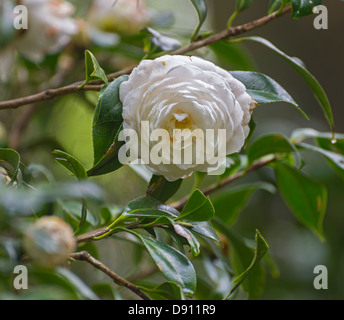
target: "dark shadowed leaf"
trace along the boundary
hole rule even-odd
[[[196,275],[195,270],[192,264],[186,256],[171,246],[159,241],[155,239],[149,238],[131,230],[123,229],[123,230],[131,233],[138,237],[144,245],[158,268],[167,279],[177,285],[183,290],[184,294],[188,296],[192,296],[196,288]]]
[[[125,75],[118,78],[108,85],[100,94],[94,116],[93,123],[93,137],[94,159],[94,166],[88,172],[89,176],[104,174],[115,170],[121,167],[122,165],[118,160],[118,151],[123,144],[123,142],[118,140],[118,136],[123,122],[122,113],[122,104],[119,98],[119,88],[122,82],[127,81],[128,77]]]
[[[309,15],[313,13],[313,11],[312,11],[314,7],[322,4],[322,0],[311,0],[313,1],[307,0],[292,0],[292,14],[293,18],[300,18],[304,16]]]
[[[276,189],[272,184],[263,182],[259,183],[253,183],[240,186],[229,190],[225,192],[219,196],[213,199],[213,203],[215,210],[215,215],[221,219],[226,225],[230,225],[234,223],[237,219],[240,213],[247,204],[251,196],[255,191],[259,190],[263,190],[267,191],[271,193],[275,193]]]
[[[256,160],[264,156],[271,154],[295,153],[298,154],[296,147],[290,142],[288,138],[283,135],[279,134],[269,134],[255,140],[247,149],[247,154],[249,163],[253,163]],[[300,159],[299,155],[298,156]]]
[[[163,176],[153,175],[151,179],[147,188],[146,195],[152,197],[161,201],[161,202],[165,202],[177,192],[183,180],[184,179],[179,179],[175,181],[170,182]]]
[[[322,225],[327,203],[327,190],[324,185],[311,179],[303,173],[287,165],[280,163],[276,163],[275,170],[278,187],[284,199],[291,210],[300,221],[322,238],[324,237],[323,232],[323,227]]]
[[[234,279],[233,282],[235,285],[231,290],[228,296],[230,296],[238,286],[240,286],[243,282],[252,272],[257,266],[258,265],[260,261],[266,253],[268,251],[269,247],[264,238],[263,238],[258,230],[256,230],[255,239],[255,244],[254,255],[253,259],[251,263],[246,270]],[[250,298],[255,298],[255,296],[252,297],[252,293]]]

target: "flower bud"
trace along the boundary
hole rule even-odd
[[[39,219],[28,227],[24,235],[24,248],[27,254],[34,264],[44,267],[52,268],[66,262],[71,254],[76,248],[76,240],[73,235],[73,230],[65,221],[55,216],[46,216]]]

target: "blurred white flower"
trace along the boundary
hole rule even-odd
[[[71,226],[56,216],[47,216],[40,218],[29,226],[24,235],[23,244],[26,252],[34,264],[35,264],[45,267],[53,268],[64,263],[68,260],[69,256],[76,248],[76,242]]]
[[[146,26],[152,18],[152,12],[148,9],[144,0],[94,0],[88,13],[87,20],[93,26],[103,31],[112,32],[123,34],[134,34],[139,32],[139,30]]]
[[[64,0],[22,0],[22,4],[28,8],[28,29],[22,31],[14,41],[14,47],[22,53],[25,57],[34,62],[41,62],[47,54],[53,54],[58,52],[66,46],[70,41],[72,36],[78,32],[78,26],[75,20],[71,17],[74,12],[74,6],[70,3]]]

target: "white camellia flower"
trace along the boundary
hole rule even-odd
[[[103,31],[128,34],[138,33],[142,28],[146,26],[152,17],[151,11],[147,7],[144,0],[94,0],[91,5],[90,9],[87,16],[87,21],[91,23],[94,26]]]
[[[74,12],[74,6],[70,3],[63,0],[22,0],[22,4],[26,6],[28,10],[28,29],[23,31],[14,42],[15,48],[21,52],[25,57],[34,62],[41,62],[46,55],[56,53],[65,47],[70,42],[71,36],[75,35],[78,31],[78,26],[76,22],[71,16]]]
[[[209,172],[209,168],[214,164],[215,152],[213,159],[208,157],[211,151],[207,150],[207,144],[202,151],[206,156],[195,150],[198,144],[192,143],[192,163],[177,163],[172,159],[174,150],[171,145],[181,138],[174,133],[175,129],[188,129],[192,131],[198,129],[204,132],[211,128],[215,133],[220,130],[225,131],[225,155],[239,152],[242,147],[249,132],[249,123],[252,111],[256,105],[255,101],[247,94],[245,86],[228,72],[210,62],[195,56],[174,56],[166,55],[153,60],[143,60],[133,71],[127,80],[120,85],[120,96],[123,106],[124,129],[131,129],[137,132],[140,142],[143,138],[142,121],[148,121],[150,133],[156,129],[165,129],[169,134],[169,141],[165,140],[166,144],[170,143],[170,151],[160,163],[144,162],[153,173],[164,176],[167,180],[171,181],[189,176],[194,171]],[[214,139],[213,150],[219,149],[221,140]],[[150,139],[148,143],[151,152],[157,142]],[[138,158],[142,158],[142,150],[138,150]],[[205,162],[198,161],[203,156]],[[180,144],[179,148],[184,149]]]

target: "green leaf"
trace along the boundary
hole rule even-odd
[[[252,0],[236,0],[236,11],[239,12],[240,12],[247,9],[247,8],[251,6],[252,2]]]
[[[152,299],[157,300],[184,300],[185,298],[182,290],[175,283],[171,282],[167,282],[160,284],[153,288],[150,288],[139,286],[139,288],[147,293]]]
[[[329,132],[320,132],[311,128],[300,128],[302,129],[297,129],[292,132],[291,136],[291,140],[295,143],[299,143],[306,139],[311,138],[321,138],[330,140],[335,146],[335,144],[336,140],[344,140],[344,134],[339,133],[335,133],[335,138],[337,139],[333,140],[333,133]]]
[[[271,0],[269,1],[268,10],[268,14],[270,14],[277,10],[281,8],[281,6],[285,7],[286,5],[290,4],[291,0]]]
[[[9,185],[12,185],[15,181],[19,170],[20,164],[20,155],[15,150],[8,148],[0,148],[0,161],[2,161],[6,162],[13,168],[12,177],[9,183]]]
[[[100,66],[93,54],[88,50],[86,50],[85,53],[85,63],[86,75],[86,79],[82,85],[78,88],[82,88],[85,85],[90,81],[97,80],[101,80],[105,83],[109,83],[106,75],[104,71]]]
[[[174,224],[173,227],[174,227],[174,231],[180,236],[186,239],[188,243],[190,246],[193,256],[198,256],[200,252],[200,244],[196,238],[191,231],[179,224]]]
[[[178,218],[178,220],[197,221],[207,221],[211,219],[214,215],[214,208],[209,198],[205,196],[200,190],[196,189],[191,195],[188,200]]]
[[[166,180],[164,176],[153,175],[149,183],[148,188],[147,186],[146,196],[152,197],[163,202],[165,202],[177,192],[183,180],[184,179],[179,179],[175,181],[171,182],[167,180]]]
[[[279,55],[291,65],[300,75],[306,82],[312,90],[315,96],[318,100],[321,106],[326,118],[330,125],[333,132],[334,132],[334,123],[331,105],[327,96],[324,90],[321,85],[318,81],[306,68],[303,63],[300,62],[300,60],[289,56],[280,50],[270,42],[263,38],[255,36],[250,37],[244,37],[233,41],[238,42],[249,40],[247,41],[253,41],[257,42],[266,46],[275,52]]]
[[[294,152],[298,154],[296,147],[290,142],[288,138],[281,134],[269,134],[255,140],[247,149],[247,154],[249,163],[253,163],[256,160],[264,156],[271,154],[292,153]]]
[[[197,12],[198,16],[199,22],[196,29],[193,34],[191,38],[191,42],[194,41],[198,34],[206,18],[207,14],[207,6],[205,1],[203,0],[191,0],[191,1]]]
[[[276,189],[272,184],[262,182],[260,183],[254,183],[243,185],[227,191],[222,194],[214,199],[213,200],[213,204],[215,209],[215,213],[217,217],[221,219],[226,225],[230,225],[234,223],[237,219],[240,213],[247,204],[251,196],[255,191],[259,190],[263,190],[267,191],[271,193],[275,193]]]
[[[93,137],[94,159],[94,166],[88,171],[88,175],[91,176],[108,173],[118,169],[122,166],[118,159],[118,152],[120,148],[125,142],[118,141],[118,136],[121,129],[123,121],[122,114],[122,104],[119,98],[119,88],[122,82],[127,81],[128,77],[125,75],[118,78],[108,85],[100,94],[93,120]]]
[[[193,224],[191,228],[190,226],[190,230],[195,233],[202,236],[215,241],[221,243],[221,241],[218,236],[212,225],[209,221],[203,221],[201,222],[196,223],[198,224]]]
[[[292,0],[292,17],[296,19],[304,16],[309,15],[313,13],[313,11],[312,11],[314,7],[322,4],[322,0],[311,0],[313,1],[305,0]]]
[[[326,208],[327,198],[327,188],[322,184],[313,180],[301,172],[287,165],[280,163],[276,163],[275,167],[275,171],[278,187],[284,199],[291,210],[300,221],[322,238],[324,237],[323,232],[323,227],[322,225]]]
[[[186,256],[171,246],[157,240],[149,238],[131,230],[123,229],[123,230],[131,233],[140,239],[148,251],[153,260],[159,269],[166,278],[173,283],[177,285],[183,290],[184,294],[191,297],[196,289],[196,275],[195,270],[192,264]]]
[[[233,268],[236,275],[241,275],[251,266],[255,256],[255,250],[251,242],[237,234],[234,230],[224,225],[219,219],[215,218],[213,221],[215,228],[219,230],[228,240],[230,245]],[[249,273],[246,274],[245,280],[242,284],[244,291],[248,292],[249,296],[249,299],[258,299],[263,293],[265,284],[266,274],[262,264],[256,263],[254,267],[250,269]],[[256,238],[261,244],[261,239],[256,232]],[[259,251],[257,249],[257,258],[259,253],[261,253],[260,246]],[[233,292],[234,287],[232,287],[230,294]]]
[[[63,151],[58,150],[54,150],[52,154],[56,157],[55,160],[73,174],[76,178],[80,180],[83,179],[87,179],[87,174],[86,170],[79,160],[78,160],[74,157]]]
[[[229,294],[228,293],[228,297],[238,288],[248,276],[256,268],[260,261],[266,253],[268,251],[269,247],[264,238],[263,238],[258,230],[256,230],[255,239],[255,245],[254,256],[252,261],[248,268],[233,280],[233,282],[235,285],[231,290]]]
[[[124,217],[137,217],[154,218],[158,218],[162,216],[169,217],[173,219],[177,217],[179,213],[176,209],[161,202],[151,197],[140,197],[130,202],[126,207],[122,215]]]
[[[242,82],[245,86],[249,95],[259,104],[263,104],[275,102],[285,102],[290,104],[297,108],[308,120],[309,118],[305,113],[294,100],[285,89],[274,80],[266,75],[261,73],[246,71],[233,71],[229,73],[235,78]]]
[[[304,143],[300,143],[296,146],[302,150],[304,150],[316,152],[321,154],[327,158],[333,166],[334,166],[339,170],[341,175],[344,176],[344,156],[340,154],[318,147],[310,144]]]
[[[279,9],[281,5],[281,0],[269,0],[268,10],[268,14],[270,14]]]

